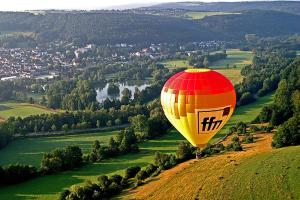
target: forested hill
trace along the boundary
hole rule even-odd
[[[166,3],[160,4],[149,7],[147,8],[154,9],[180,9],[198,11],[204,11],[208,12],[209,11],[232,12],[240,12],[240,11],[261,9],[262,10],[269,10],[287,12],[296,14],[300,14],[300,2],[298,1],[254,1],[250,2],[213,2],[209,3],[199,2],[186,2]]]
[[[189,42],[211,40],[221,40],[244,39],[245,34],[254,33],[260,36],[274,36],[288,34],[300,33],[300,15],[271,11],[249,11],[238,14],[205,17],[202,21],[184,19],[180,18],[142,14],[137,14],[129,12],[111,11],[96,11],[94,12],[65,12],[34,14],[26,12],[22,13],[10,12],[0,12],[0,36],[2,34],[26,32],[37,41],[50,41],[57,40],[78,41],[84,43],[106,44],[127,43],[151,43],[174,42]]]
[[[240,38],[245,36],[245,34],[256,34],[263,37],[283,35],[296,33],[300,33],[300,16],[292,14],[274,11],[263,11],[258,10],[254,11],[246,11],[241,14],[229,15],[218,15],[207,17],[200,21],[201,26],[218,33],[223,33],[229,36],[239,37]]]
[[[119,12],[107,12],[91,13],[87,12],[83,13],[73,13],[67,12],[65,13],[51,13],[35,15],[30,13],[0,13],[0,32],[18,31],[35,32],[36,34],[36,38],[40,40],[53,40],[57,39],[66,40],[78,39],[85,42],[100,43],[102,44],[127,42],[128,43],[136,43],[153,42],[157,43],[162,42],[174,42],[179,41],[183,42],[188,41],[223,39],[222,35],[216,34],[202,28],[196,23],[190,20],[168,17],[150,15]]]

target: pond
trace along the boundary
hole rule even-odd
[[[136,86],[140,91],[145,89],[148,86],[150,86],[150,84],[146,82],[135,82],[133,83],[127,82],[125,83],[118,83],[119,89],[120,90],[119,94],[118,94],[114,96],[108,94],[107,89],[108,91],[108,84],[109,86],[108,82],[104,87],[96,89],[97,97],[96,96],[97,101],[101,103],[102,102],[108,97],[110,100],[115,99],[120,99],[122,95],[121,92],[125,89],[123,88],[127,88],[131,91],[132,95],[132,99]]]

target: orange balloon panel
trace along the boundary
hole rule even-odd
[[[192,145],[203,149],[209,141],[226,123],[230,118],[233,113],[236,103],[236,96],[234,88],[231,82],[221,74],[215,71],[208,69],[190,69],[180,72],[171,77],[165,84],[161,93],[161,102],[165,115],[172,124]]]

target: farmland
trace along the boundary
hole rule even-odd
[[[145,185],[123,194],[123,199],[220,199],[274,199],[278,200],[293,199],[300,199],[300,175],[299,171],[300,159],[300,147],[298,146],[273,150],[270,145],[272,138],[272,134],[255,133],[256,142],[252,144],[244,144],[244,152],[232,152],[207,158],[200,160],[193,160],[182,164],[170,170],[166,171],[156,178]]]
[[[185,13],[184,17],[188,18],[189,19],[197,20],[202,19],[205,17],[217,15],[221,15],[236,14],[240,14],[238,13],[222,12],[191,12],[193,11]]]
[[[9,145],[0,151],[0,165],[4,165],[16,163],[20,163],[29,164],[39,167],[43,154],[52,150],[56,148],[64,147],[68,145],[78,145],[82,149],[84,153],[89,151],[91,147],[92,141],[99,140],[103,145],[109,142],[110,137],[116,135],[117,130],[109,130],[93,133],[83,133],[74,135],[56,136],[43,137],[33,138],[17,139],[9,144]]]
[[[0,119],[6,119],[13,116],[16,117],[24,117],[32,115],[38,115],[40,114],[58,112],[44,107],[26,103],[8,102],[0,102]]]
[[[248,51],[243,51],[236,49],[230,49],[228,50],[227,51],[227,58],[214,62],[209,65],[209,68],[213,69],[217,71],[225,76],[231,80],[233,84],[235,84],[239,83],[242,79],[243,78],[240,73],[241,68],[247,65],[251,64],[253,55],[252,56],[252,52]],[[181,60],[175,59],[177,60],[167,60],[161,63],[163,64],[169,69],[173,69],[181,67],[190,68],[191,68],[187,60]],[[214,53],[216,52],[211,52]]]
[[[122,174],[127,167],[137,165],[143,166],[153,162],[154,154],[157,150],[166,153],[171,153],[176,151],[179,142],[186,140],[176,131],[174,130],[169,133],[161,137],[154,140],[150,140],[139,144],[141,151],[135,154],[130,154],[107,160],[100,163],[91,164],[77,170],[69,171],[49,176],[37,178],[21,184],[0,189],[0,199],[33,199],[53,199],[58,197],[58,193],[64,188],[68,187],[73,184],[82,183],[87,179],[92,181],[96,181],[97,177],[102,174],[108,174],[117,173]],[[45,152],[51,150],[51,145],[56,144],[52,147],[54,148],[58,146],[62,147],[68,144],[72,144],[74,140],[81,144],[84,151],[87,151],[95,138],[93,138],[88,141],[84,139],[90,135],[86,134],[84,135],[72,136],[54,137],[52,142],[47,143],[50,139],[36,138],[16,141],[0,151],[0,156],[4,153],[6,159],[5,163],[16,161],[17,159],[13,158],[17,153],[28,152],[25,157],[23,153],[24,160],[31,160],[37,165],[41,157],[41,152]],[[268,95],[249,105],[237,108],[235,114],[229,122],[229,124],[234,124],[241,120],[250,121],[255,118],[259,112],[262,105],[270,103],[272,101],[273,95]],[[101,134],[98,139],[103,142],[107,140],[113,133],[106,132]],[[214,137],[214,142],[224,136],[222,135]],[[39,145],[41,141],[44,141],[43,145]],[[36,185],[41,185],[37,190]],[[65,142],[71,139],[71,142]],[[108,138],[106,140],[102,137]],[[17,158],[20,159],[21,155]],[[18,145],[21,145],[20,149]],[[18,151],[14,149],[19,149]]]

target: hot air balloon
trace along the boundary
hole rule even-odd
[[[236,96],[234,88],[231,82],[221,74],[215,71],[208,69],[188,69],[178,73],[171,77],[165,84],[161,92],[161,102],[165,115],[171,123],[193,146],[203,149],[214,135],[223,127],[233,114],[236,103]]]

